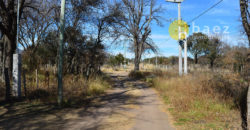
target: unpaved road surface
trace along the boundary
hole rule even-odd
[[[29,111],[29,106],[23,106],[23,108],[18,108],[27,110],[18,114],[15,117],[11,116],[11,112],[19,111],[11,108],[12,107],[6,109],[0,108],[2,110],[7,110],[8,116],[0,113],[0,129],[54,129],[85,130],[170,130],[174,129],[171,125],[168,116],[164,111],[164,105],[157,94],[153,89],[148,87],[145,83],[135,80],[128,78],[126,71],[121,73],[110,73],[110,74],[115,83],[113,89],[109,90],[105,95],[93,99],[92,103],[87,107],[81,108],[72,108],[60,110],[51,110],[49,106],[37,106],[37,110],[33,111]]]

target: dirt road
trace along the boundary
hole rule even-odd
[[[154,90],[150,88],[144,83],[140,81],[135,80],[127,78],[127,73],[123,72],[123,73],[110,74],[114,80],[115,84],[113,89],[109,90],[105,95],[96,98],[92,100],[93,103],[87,107],[83,108],[71,108],[58,111],[56,110],[52,110],[48,107],[37,108],[37,110],[33,113],[27,110],[27,113],[23,112],[14,117],[16,118],[11,118],[7,116],[0,115],[0,129],[59,129],[82,130],[170,130],[174,129],[171,125],[169,121],[168,116],[164,111],[164,106],[163,104]],[[27,109],[30,107],[27,107],[19,109]],[[9,112],[16,110],[9,109]]]
[[[165,106],[159,98],[159,97],[155,91],[151,88],[147,87],[147,86],[144,82],[128,78],[128,73],[124,72],[120,73],[119,72],[115,74],[114,73],[110,74],[115,81],[116,84],[115,84],[114,88],[111,93],[119,93],[122,95],[117,95],[117,97],[113,97],[117,100],[118,98],[123,104],[119,104],[122,106],[118,108],[118,109],[113,112],[121,114],[121,117],[121,118],[125,118],[122,116],[127,114],[128,115],[127,119],[128,119],[126,123],[116,126],[121,122],[117,121],[113,122],[115,124],[110,124],[111,127],[106,127],[109,129],[119,129],[124,130],[126,127],[126,129],[137,130],[172,130],[174,129],[170,123],[169,118],[168,120],[168,115],[164,112]],[[119,118],[115,119],[115,118],[111,116],[106,119],[111,120],[114,118],[113,120],[119,120]],[[122,122],[125,120],[121,121]]]

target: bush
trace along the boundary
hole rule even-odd
[[[145,74],[144,76],[143,72],[137,71],[132,71],[129,73],[129,77],[132,78],[137,79],[141,79],[145,78]]]
[[[44,89],[37,89],[28,94],[28,99],[32,100],[35,99],[39,99],[48,98],[51,94],[49,92]]]
[[[111,83],[109,77],[108,77],[103,74],[102,74],[98,76],[93,76],[88,79],[88,80],[82,75],[65,75],[63,78],[63,92],[65,104],[70,105],[82,105],[83,101],[85,101],[85,99],[105,93],[106,90],[111,87]],[[45,78],[44,74],[39,74],[38,76],[39,84],[37,89],[36,85],[36,81],[35,83],[33,76],[35,74],[30,73],[32,74],[27,74],[27,86],[26,84],[27,92],[27,99],[28,99],[33,102],[33,99],[37,104],[37,101],[39,101],[38,103],[56,103],[57,99],[57,81],[55,75],[50,75],[50,80],[48,85],[48,82]]]
[[[163,77],[159,76],[153,80],[153,84],[152,86],[156,88],[162,96],[164,101],[170,106],[169,110],[172,114],[174,116],[175,124],[183,129],[227,129],[232,127],[236,128],[240,128],[241,120],[241,108],[239,107],[242,103],[242,100],[245,95],[246,89],[247,87],[238,75],[234,74],[227,75],[223,74],[213,74],[213,72],[194,72],[194,73],[183,76]],[[204,122],[202,123],[196,123],[198,122]]]
[[[203,85],[202,85],[204,90],[202,91],[207,92],[208,92],[213,95],[217,95],[219,98],[224,100],[233,99],[236,107],[239,108],[240,108],[240,102],[245,99],[242,98],[246,97],[243,95],[246,95],[248,86],[247,85],[239,76],[231,75],[226,75],[216,74],[218,75],[214,75],[211,79],[203,81]]]
[[[89,86],[87,92],[88,96],[99,95],[104,93],[106,89],[107,89],[111,87],[109,83],[108,82],[103,80],[102,78],[98,78],[94,80],[93,79],[90,83],[89,81]]]

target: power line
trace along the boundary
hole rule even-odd
[[[197,19],[208,12],[209,11],[218,5],[225,0],[221,0],[209,8],[199,15],[194,18],[187,23],[190,23]]]
[[[209,0],[209,1],[206,5],[210,6],[211,5],[215,2],[213,0]],[[189,14],[197,14],[197,11],[197,10],[192,9],[190,13],[189,11]],[[199,14],[203,9],[199,11],[198,12]],[[188,18],[185,17],[187,21]],[[184,17],[183,18],[184,20]]]

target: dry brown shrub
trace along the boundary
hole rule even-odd
[[[226,128],[237,125],[235,126],[240,127],[241,119],[241,108],[242,100],[246,91],[247,86],[246,85],[239,75],[231,73],[229,74],[216,73],[211,71],[209,72],[193,72],[187,75],[179,77],[175,72],[162,72],[167,74],[164,76],[158,77],[153,80],[153,85],[159,92],[162,95],[165,102],[170,105],[171,110],[177,124],[182,125],[187,129],[192,128],[200,129],[201,127],[211,129]],[[199,125],[195,122],[199,122],[201,121],[206,122],[206,123]],[[211,124],[211,127],[206,125]],[[228,122],[224,121],[230,119]]]

